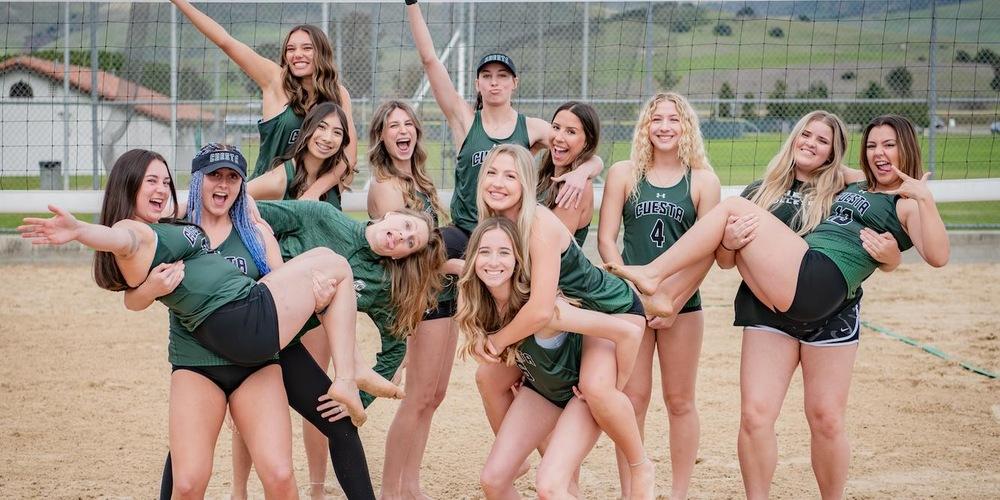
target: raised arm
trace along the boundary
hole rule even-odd
[[[437,55],[431,35],[418,4],[414,3],[406,6],[406,10],[413,39],[437,103],[447,119],[455,144],[461,144],[471,127],[474,116],[474,112],[471,107],[459,94],[450,78],[446,68]]]
[[[357,133],[352,114],[352,108],[351,97],[346,87],[340,84],[340,94],[341,106],[347,119],[346,127],[349,143],[345,151],[348,161],[352,168],[358,166],[358,140]],[[350,186],[344,186],[345,188]]]
[[[234,38],[216,21],[196,8],[187,0],[170,0],[180,12],[207,38],[217,46],[251,78],[262,90],[266,104],[269,95],[279,98],[281,107],[288,102],[282,89],[281,74],[281,67],[276,63],[260,55],[244,43]],[[264,110],[264,115],[268,116],[268,110]]]
[[[321,195],[325,194],[334,187],[340,185],[342,193],[346,187],[342,185],[342,180],[347,172],[348,166],[346,162],[339,162],[333,169],[317,178],[297,199],[318,201]]]
[[[918,180],[908,176],[893,166],[893,170],[903,179],[903,183],[895,190],[887,193],[900,195],[904,198],[897,201],[897,213],[901,223],[923,259],[933,267],[943,267],[950,258],[950,244],[945,227],[927,183],[930,176],[930,172],[924,174],[922,178]]]
[[[611,167],[606,180],[600,212],[598,231],[598,252],[603,262],[611,263],[624,264],[623,260],[617,245],[617,241],[621,226],[623,210],[626,199],[631,173],[631,163],[627,161],[621,161]]]
[[[556,183],[561,183],[555,202],[559,208],[578,208],[584,199],[585,193],[588,188],[592,191],[592,180],[598,176],[603,170],[604,165],[602,157],[595,155],[572,170],[553,179]]]
[[[129,220],[122,220],[111,227],[79,221],[71,214],[60,207],[48,204],[48,208],[55,216],[47,219],[29,217],[23,219],[24,224],[17,228],[23,238],[31,240],[33,244],[61,245],[74,240],[95,250],[112,253],[118,258],[127,259],[133,256],[145,244],[150,243],[153,237],[152,230],[144,224]]]

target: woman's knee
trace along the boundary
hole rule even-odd
[[[300,255],[306,257],[311,261],[315,261],[319,268],[340,271],[345,269],[350,271],[350,266],[347,259],[328,248],[324,247],[316,247]]]
[[[815,435],[828,439],[836,439],[843,435],[845,431],[845,408],[835,404],[814,404],[806,406],[806,416],[811,432]]]
[[[211,470],[192,469],[186,470],[177,467],[175,461],[172,473],[173,477],[173,498],[203,498],[211,476]]]
[[[480,484],[487,496],[493,496],[497,493],[511,486],[514,479],[511,474],[504,470],[506,467],[501,467],[491,463],[487,462],[480,474]]]
[[[482,394],[504,393],[512,383],[516,383],[516,378],[508,382],[507,378],[501,370],[489,365],[480,365],[476,371],[475,378],[478,390]]]
[[[751,433],[761,431],[773,430],[776,421],[779,413],[769,405],[762,402],[752,401],[748,402],[744,402],[741,408],[741,429]]]
[[[265,489],[282,491],[295,487],[295,479],[292,467],[291,462],[282,460],[271,463],[262,463],[258,460],[254,465]]]
[[[682,417],[696,412],[695,397],[692,393],[686,391],[678,393],[664,393],[664,400],[669,416],[674,417]]]

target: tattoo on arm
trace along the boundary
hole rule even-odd
[[[135,233],[132,229],[127,229],[130,239],[130,243],[124,257],[128,258],[132,256],[139,248],[139,239]]]

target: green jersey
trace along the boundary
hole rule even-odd
[[[479,171],[486,156],[493,147],[500,144],[517,144],[527,148],[531,146],[525,115],[518,114],[515,128],[509,137],[501,138],[491,138],[484,129],[481,118],[481,111],[477,110],[471,127],[458,153],[455,174],[455,186],[451,203],[451,216],[455,226],[470,234],[478,222],[476,201]]]
[[[286,188],[282,200],[292,200],[296,199],[291,190],[292,185],[295,173],[295,167],[292,161],[290,160],[283,163],[286,176]],[[335,186],[326,192],[323,201],[324,201],[332,205],[339,210],[342,210],[341,203],[341,196],[339,186]]]
[[[679,182],[669,187],[660,187],[652,185],[645,176],[639,181],[638,196],[628,196],[624,205],[622,214],[624,230],[622,259],[626,265],[646,265],[672,246],[696,221],[697,215],[695,206],[691,196],[691,172],[689,168]],[[685,305],[684,309],[693,308],[701,305],[700,293],[696,291]]]
[[[171,311],[169,315],[169,335],[168,358],[170,363],[176,366],[213,366],[232,365],[232,363],[208,349],[195,339],[191,331],[184,328],[176,314]],[[228,263],[253,280],[258,280],[261,276],[255,262],[240,237],[238,232],[234,228],[224,242],[217,247],[213,252],[222,256]]]
[[[395,314],[391,302],[391,280],[381,262],[383,258],[372,251],[365,236],[365,225],[352,219],[329,204],[315,201],[294,200],[275,202],[262,201],[257,203],[261,216],[271,225],[285,261],[314,248],[326,247],[347,259],[353,271],[353,287],[357,295],[357,309],[370,317],[380,332],[383,350],[377,354],[376,371],[387,378],[391,378],[401,362],[406,350],[405,342],[392,335],[391,328],[395,320]],[[299,336],[320,324],[314,315],[300,331]]]
[[[565,333],[565,337],[559,346],[552,349],[540,346],[533,334],[529,336],[518,346],[515,359],[526,380],[536,392],[552,402],[563,405],[574,397],[573,387],[578,384],[580,371],[582,348],[582,336],[576,333]]]
[[[295,114],[291,106],[286,106],[279,114],[265,121],[258,121],[258,129],[260,137],[260,148],[254,171],[251,178],[256,178],[269,170],[272,160],[276,157],[285,153],[294,143],[298,136],[304,118]]]
[[[209,250],[208,240],[200,228],[191,224],[149,224],[157,238],[155,254],[149,268],[151,270],[160,264],[184,261],[185,265],[184,277],[178,286],[170,293],[157,299],[175,314],[181,326],[193,332],[210,314],[220,307],[233,301],[245,298],[256,282],[228,262],[220,255]]]
[[[802,189],[805,185],[801,180],[794,179],[791,186],[788,191],[781,196],[773,206],[768,209],[770,213],[797,232],[801,226],[797,217],[802,209]],[[747,186],[743,191],[740,196],[749,200],[753,199],[763,182],[763,180],[756,180]]]
[[[822,253],[830,258],[842,272],[847,286],[848,299],[853,298],[860,285],[880,265],[863,247],[859,236],[862,228],[868,227],[879,233],[890,232],[896,240],[901,251],[905,251],[913,246],[909,237],[903,229],[896,213],[896,202],[899,197],[882,193],[867,192],[865,183],[849,184],[834,200],[831,215],[804,238],[811,248]]]
[[[633,293],[630,287],[621,279],[608,273],[602,269],[595,267],[585,255],[580,247],[574,240],[562,254],[560,260],[560,273],[558,283],[558,287],[564,295],[580,301],[581,307],[589,310],[611,314],[623,313],[629,310],[633,303]]]

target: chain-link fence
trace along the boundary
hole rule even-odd
[[[992,160],[1000,125],[1000,32],[995,1],[914,0],[906,2],[748,2],[712,4],[641,2],[583,2],[421,3],[432,34],[459,91],[472,100],[475,62],[486,52],[504,51],[514,59],[520,77],[514,105],[520,112],[547,119],[561,102],[580,99],[596,105],[602,121],[601,153],[607,164],[626,158],[639,105],[656,90],[672,89],[688,96],[700,114],[711,160],[724,184],[740,184],[759,176],[798,116],[819,107],[839,113],[853,130],[849,161],[857,164],[859,128],[873,116],[891,112],[906,115],[922,129],[928,161],[941,179],[1000,177],[1000,160]],[[89,189],[98,184],[115,157],[133,146],[162,151],[174,167],[183,166],[199,146],[213,140],[239,144],[252,162],[257,153],[260,89],[168,3],[11,3],[0,3],[0,28],[5,44],[0,67],[0,189],[69,188]],[[276,61],[284,34],[295,24],[312,23],[328,32],[343,81],[350,92],[362,151],[371,111],[385,98],[405,98],[417,105],[428,133],[429,167],[440,187],[450,187],[455,149],[441,113],[426,87],[424,73],[412,41],[401,1],[352,3],[257,3],[209,2],[196,4],[238,39]],[[360,154],[359,188],[366,180],[365,154]]]

